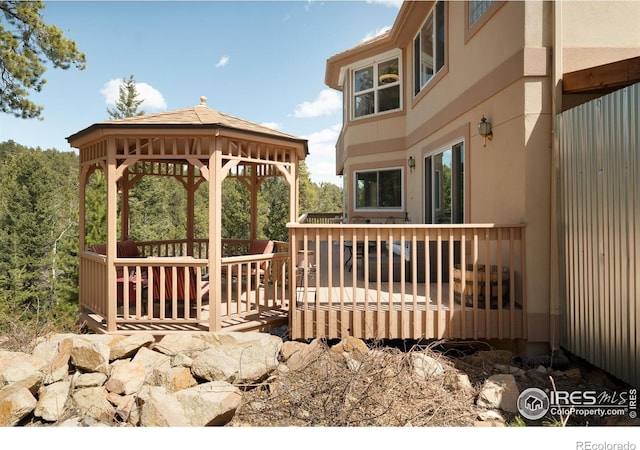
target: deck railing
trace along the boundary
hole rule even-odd
[[[293,339],[318,337],[335,338],[350,336],[365,338],[526,338],[525,257],[525,226],[464,225],[322,224],[289,224],[292,261],[290,284],[290,334]]]

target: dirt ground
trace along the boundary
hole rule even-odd
[[[520,392],[529,387],[561,391],[593,390],[613,395],[633,388],[582,360],[565,352],[561,360],[556,358],[556,368],[539,364],[540,359],[523,358],[509,351],[491,348],[485,343],[456,343],[438,342],[421,345],[404,341],[391,343],[366,343],[375,350],[346,359],[341,353],[328,350],[336,342],[326,342],[326,351],[302,368],[280,371],[257,387],[251,387],[246,390],[243,403],[228,426],[515,426],[563,426],[640,425],[639,419],[632,420],[627,417],[570,416],[564,417],[549,415],[535,421],[527,420],[519,415],[499,410],[488,410],[476,404],[481,387],[489,376],[500,373],[513,373]],[[445,369],[443,375],[426,380],[416,376],[411,369],[411,352],[426,352],[438,360]],[[456,383],[460,374],[467,374],[471,386],[463,390]]]

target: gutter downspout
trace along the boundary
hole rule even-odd
[[[559,142],[556,118],[562,111],[562,85],[563,65],[562,20],[562,1],[552,1],[553,15],[552,69],[551,90],[552,112],[551,128],[552,134],[551,175],[551,183],[550,240],[550,285],[549,289],[550,307],[550,344],[552,352],[560,348],[562,325],[562,312],[560,298],[559,236],[558,209]]]

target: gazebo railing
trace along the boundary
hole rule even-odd
[[[274,253],[257,255],[241,254],[247,251],[250,240],[223,240],[223,253],[239,253],[234,256],[224,256],[221,261],[221,273],[217,276],[209,278],[209,261],[205,258],[186,256],[187,242],[183,240],[174,240],[163,242],[138,242],[138,251],[143,257],[116,258],[114,262],[116,276],[114,292],[115,298],[109,299],[107,257],[88,251],[82,252],[80,256],[80,306],[84,316],[105,324],[107,331],[130,329],[133,325],[160,327],[166,325],[185,326],[203,329],[218,329],[228,324],[238,323],[244,318],[249,317],[253,320],[259,320],[259,316],[272,310],[286,308],[288,299],[287,278],[289,247],[286,242],[276,242]],[[193,247],[202,250],[207,248],[207,243],[198,240]]]

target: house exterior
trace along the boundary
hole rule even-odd
[[[640,55],[640,28],[636,26],[640,11],[639,2],[439,1],[404,2],[390,31],[327,59],[325,84],[343,93],[343,126],[336,147],[336,173],[344,177],[345,217],[363,217],[383,221],[386,216],[405,216],[409,223],[448,226],[459,224],[518,224],[525,228],[522,293],[526,300],[523,325],[527,343],[557,346],[562,333],[557,240],[554,125],[554,115],[600,94],[579,92],[563,94],[562,85],[563,74]]]

